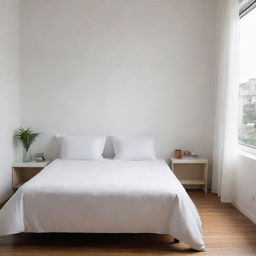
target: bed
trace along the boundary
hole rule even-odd
[[[197,209],[183,187],[163,160],[132,161],[112,160],[108,159],[92,161],[68,160],[60,160],[55,160],[29,181],[19,188],[13,196],[0,211],[0,235],[5,235],[26,232],[66,232],[107,233],[145,233],[168,234],[186,243],[196,250],[201,251],[205,249],[202,234],[201,222]]]

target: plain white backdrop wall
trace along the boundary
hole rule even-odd
[[[116,0],[106,1],[102,0],[92,1],[78,0],[74,1],[66,0],[22,0],[21,7],[21,122],[24,127],[31,127],[43,133],[33,148],[34,152],[42,152],[50,159],[57,157],[57,145],[53,135],[57,132],[75,134],[99,134],[152,135],[156,136],[159,156],[168,159],[171,151],[177,148],[188,149],[212,160],[212,146],[216,75],[216,0],[134,0],[126,1]],[[111,155],[111,149],[106,149],[106,155]]]
[[[19,117],[20,113],[19,97],[19,2],[16,0],[0,0],[0,124],[1,126],[0,135],[0,202],[1,202],[11,195],[12,190],[11,183],[11,179],[12,175],[11,170],[12,163],[15,158],[15,148],[13,136],[16,128],[19,127],[20,121]]]

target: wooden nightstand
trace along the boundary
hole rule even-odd
[[[208,161],[209,160],[200,158],[198,159],[181,159],[171,158],[171,168],[174,173],[183,185],[201,185],[203,188],[205,193],[207,193],[208,171]]]
[[[42,162],[14,162],[12,166],[12,185],[13,189],[17,189],[22,185],[29,180],[38,173],[51,162],[49,161],[46,161]]]

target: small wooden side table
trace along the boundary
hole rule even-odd
[[[13,189],[17,189],[22,185],[29,180],[34,176],[37,174],[45,167],[51,162],[49,161],[44,161],[42,162],[14,162],[12,166],[12,185]]]
[[[201,158],[197,159],[188,159],[184,158],[180,159],[175,158],[171,158],[171,168],[174,173],[183,185],[200,185],[202,186],[205,193],[207,193],[208,171],[208,160],[206,159]]]

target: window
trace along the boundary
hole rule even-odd
[[[239,118],[238,135],[238,139],[239,143],[247,147],[256,148],[256,9],[253,9],[248,13],[240,19],[240,74],[239,97]]]

